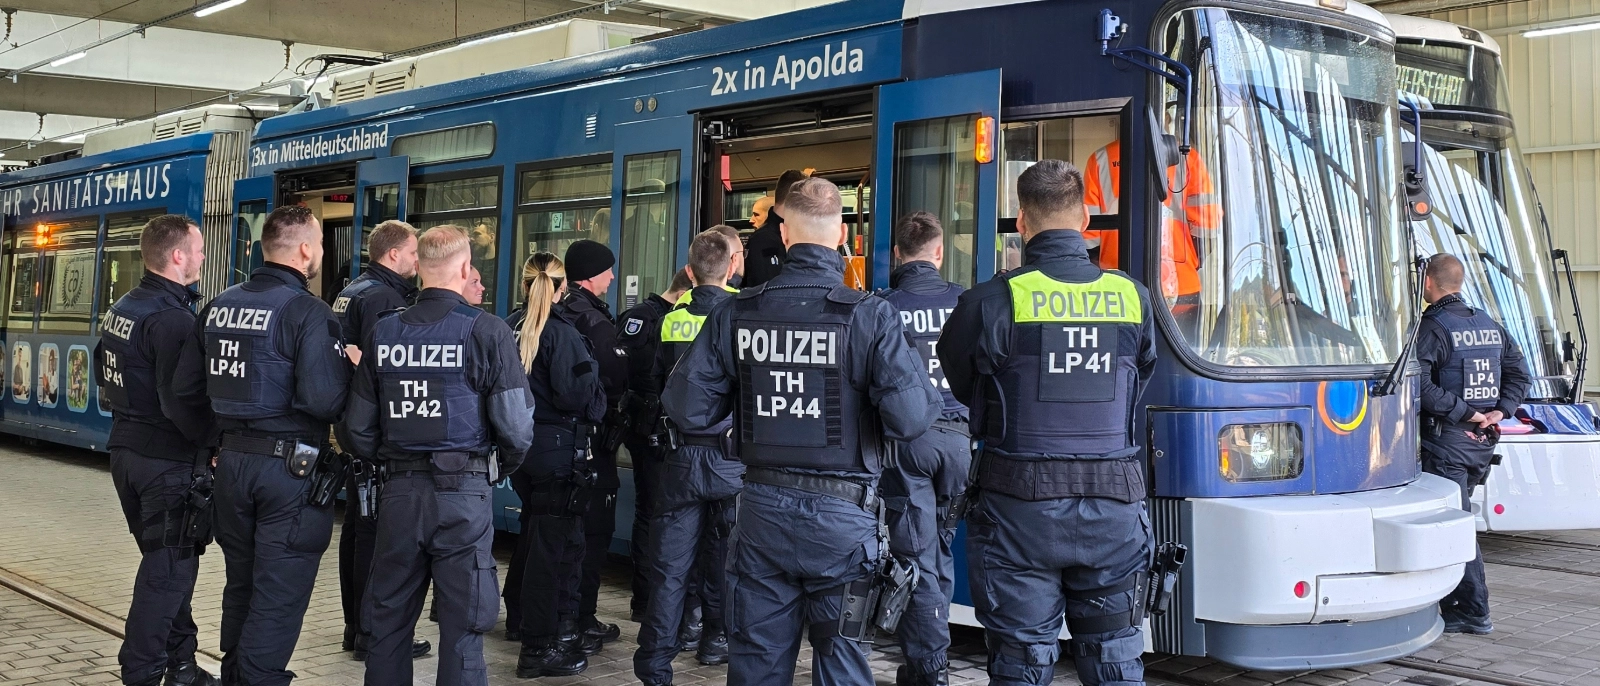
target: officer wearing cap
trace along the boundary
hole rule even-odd
[[[415,297],[418,290],[410,282],[417,274],[417,239],[414,227],[398,219],[379,223],[368,235],[366,242],[371,259],[362,273],[341,291],[333,302],[332,309],[341,322],[346,353],[353,364],[360,364],[362,344],[382,314],[407,306]],[[339,546],[339,579],[345,623],[343,650],[354,651],[357,660],[366,659],[368,638],[360,631],[362,598],[372,567],[373,548],[376,536],[376,520],[360,517],[360,507],[344,507]],[[357,495],[356,476],[353,471],[346,480],[346,503],[355,503]],[[425,656],[432,647],[426,640],[418,639],[413,646],[413,656]]]
[[[973,437],[980,446],[976,503],[967,518],[969,575],[977,618],[989,634],[989,675],[993,684],[1050,684],[1059,652],[1058,636],[1064,619],[1073,639],[1068,644],[1080,679],[1087,686],[1142,684],[1143,604],[1137,589],[1153,551],[1138,447],[1130,434],[1135,408],[1156,361],[1149,295],[1143,286],[1117,271],[1103,271],[1090,260],[1081,232],[1088,223],[1081,174],[1070,163],[1043,159],[1018,177],[1018,231],[1026,242],[1023,266],[963,293],[938,342],[938,355],[953,394],[970,408]]]
[[[653,510],[656,484],[660,477],[661,455],[648,439],[656,433],[655,425],[660,414],[659,401],[660,385],[666,371],[657,369],[655,352],[659,342],[660,321],[673,307],[680,296],[692,287],[686,272],[680,268],[665,293],[649,295],[644,301],[622,313],[618,344],[626,353],[628,372],[627,388],[620,405],[620,422],[607,428],[607,444],[625,444],[633,465],[635,498],[630,554],[633,561],[632,594],[632,615],[634,621],[641,621],[649,602],[650,590],[647,580],[649,525]]]
[[[439,684],[485,685],[489,681],[481,637],[498,622],[498,581],[493,553],[493,485],[501,471],[515,471],[532,442],[533,402],[510,328],[502,320],[471,306],[466,299],[472,277],[470,241],[462,228],[446,224],[429,229],[419,240],[418,261],[424,287],[415,306],[381,318],[367,337],[345,417],[352,451],[364,459],[381,461],[385,474],[373,567],[384,571],[371,577],[364,601],[371,638],[366,677],[367,684],[412,683],[412,643],[428,577],[434,580],[440,612],[440,657],[437,678]]]
[[[1469,306],[1459,295],[1466,276],[1461,261],[1451,254],[1438,254],[1429,259],[1424,276],[1424,299],[1429,303],[1419,324],[1416,344],[1417,358],[1422,367],[1421,388],[1422,435],[1421,460],[1423,470],[1449,479],[1461,487],[1461,507],[1470,511],[1470,492],[1486,478],[1499,435],[1495,427],[1501,420],[1512,417],[1527,393],[1531,378],[1521,351],[1505,329],[1483,310]],[[1466,567],[1463,578],[1454,591],[1441,600],[1440,607],[1447,633],[1489,634],[1493,631],[1481,552]]]
[[[914,441],[897,445],[895,461],[886,468],[880,489],[885,501],[893,553],[915,561],[921,571],[907,610],[896,632],[907,662],[898,669],[896,683],[901,686],[933,686],[947,683],[949,637],[947,612],[955,588],[951,550],[955,521],[947,516],[952,503],[965,489],[971,457],[967,410],[952,394],[935,348],[940,333],[964,288],[945,280],[939,272],[943,259],[943,231],[937,217],[928,212],[917,212],[902,218],[895,227],[893,252],[900,265],[890,276],[891,289],[882,296],[900,310],[901,321],[922,359],[929,383],[942,396],[942,415],[929,431]]]
[[[323,235],[319,220],[304,206],[284,206],[268,214],[260,239],[265,261],[246,282],[227,289],[207,304],[198,317],[195,334],[178,367],[176,381],[184,398],[208,397],[221,433],[215,480],[215,537],[225,556],[227,576],[222,615],[223,684],[286,685],[295,675],[286,668],[295,647],[321,559],[332,536],[333,504],[311,505],[309,494],[320,452],[327,448],[331,425],[343,412],[351,374],[339,323],[328,304],[307,289],[308,280],[319,275],[323,259]]]
[[[732,414],[732,438],[747,469],[727,566],[730,614],[726,617],[730,651],[729,684],[791,684],[802,631],[814,647],[814,677],[824,683],[871,683],[864,617],[841,613],[844,604],[865,601],[881,558],[877,480],[883,466],[881,440],[914,441],[939,417],[941,401],[927,382],[921,359],[905,338],[898,313],[887,301],[843,286],[844,264],[836,249],[845,239],[838,188],[825,179],[811,178],[793,185],[784,204],[781,231],[788,255],[781,274],[759,287],[749,288],[713,307],[693,345],[670,375],[662,401],[672,421],[685,433],[707,435]]]
[[[587,668],[586,651],[599,649],[598,640],[586,646],[578,631],[579,581],[584,550],[583,515],[589,508],[593,475],[589,433],[584,427],[596,425],[606,414],[606,397],[586,342],[555,304],[567,277],[563,262],[550,252],[535,252],[523,265],[522,289],[527,295],[524,307],[510,314],[507,323],[516,329],[523,369],[536,400],[534,442],[520,468],[511,475],[511,483],[522,503],[518,544],[506,581],[507,639],[522,642],[516,669],[518,678],[577,675]]]
[[[208,686],[218,681],[195,664],[197,629],[189,607],[198,569],[199,541],[191,540],[183,525],[188,510],[187,496],[195,477],[207,475],[210,453],[206,449],[212,417],[209,404],[178,399],[171,384],[182,348],[169,343],[191,336],[196,318],[191,308],[200,295],[194,290],[205,258],[202,233],[196,223],[182,215],[162,215],[147,222],[140,235],[140,254],[146,270],[138,285],[113,304],[102,322],[100,342],[95,351],[98,379],[114,417],[108,444],[113,482],[127,522],[142,554],[127,616],[125,637],[118,655],[123,683],[132,686]]]
[[[607,398],[607,425],[617,421],[617,409],[627,388],[628,364],[618,343],[618,331],[604,297],[614,279],[615,256],[608,246],[591,240],[578,240],[568,246],[564,260],[567,276],[567,289],[557,307],[561,318],[571,323],[588,342],[599,369],[599,373]],[[620,627],[598,620],[597,611],[601,574],[615,528],[616,497],[620,484],[615,452],[603,448],[600,441],[594,441],[594,461],[597,478],[583,524],[585,549],[580,586],[580,628],[587,651],[593,654],[604,644],[620,637]]]
[[[731,532],[743,469],[736,456],[728,454],[726,441],[732,420],[725,420],[708,433],[680,433],[666,426],[657,443],[666,446],[666,465],[659,488],[658,507],[650,526],[648,582],[653,589],[649,610],[641,625],[634,661],[635,674],[645,685],[664,686],[672,683],[672,661],[684,642],[679,631],[695,569],[705,570],[701,636],[696,638],[697,661],[705,665],[725,664],[729,659],[721,602],[727,535]],[[733,256],[739,244],[713,229],[698,234],[690,245],[686,270],[695,285],[658,324],[658,369],[672,369],[694,341],[712,308],[732,295],[725,282],[733,275]]]

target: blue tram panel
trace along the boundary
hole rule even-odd
[[[132,288],[144,274],[138,254],[138,228],[152,216],[179,212],[202,222],[212,261],[205,266],[203,286],[219,289],[227,269],[226,259],[227,217],[216,213],[206,218],[204,203],[208,172],[221,156],[242,155],[242,133],[226,132],[198,134],[0,175],[0,209],[5,215],[5,229],[0,248],[0,278],[5,294],[0,370],[7,396],[0,400],[0,430],[34,439],[103,450],[110,430],[110,413],[95,376],[93,351],[98,341],[98,323],[115,299]]]

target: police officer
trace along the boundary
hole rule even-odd
[[[722,234],[733,242],[731,244],[734,248],[732,268],[733,274],[727,281],[727,286],[736,289],[741,287],[744,279],[746,250],[738,230],[726,224],[716,224],[705,231],[715,231]]]
[[[1131,432],[1136,404],[1156,361],[1147,289],[1119,272],[1104,271],[1090,261],[1081,231],[1088,224],[1081,173],[1066,161],[1042,160],[1018,177],[1019,232],[1026,242],[1024,266],[963,293],[938,342],[938,354],[954,397],[967,399],[975,441],[980,442],[977,501],[968,517],[969,576],[978,620],[989,632],[989,675],[993,684],[1047,684],[1052,680],[1063,616],[1073,638],[1068,644],[1081,681],[1087,686],[1136,684],[1143,681],[1141,622],[1145,612],[1135,590],[1151,556],[1151,534],[1143,502],[1147,493]]]
[[[1438,254],[1429,259],[1424,276],[1424,297],[1428,304],[1418,328],[1416,353],[1423,370],[1421,385],[1422,430],[1421,459],[1423,471],[1447,478],[1461,486],[1461,508],[1470,510],[1470,492],[1486,478],[1498,438],[1497,423],[1513,415],[1526,395],[1531,378],[1520,349],[1504,328],[1483,310],[1470,307],[1459,295],[1465,276],[1462,262],[1451,254]],[[1460,584],[1440,602],[1446,632],[1486,635],[1493,631],[1481,552],[1467,566]]]
[[[284,206],[267,215],[261,239],[265,263],[251,273],[250,279],[219,294],[199,314],[195,338],[188,347],[176,375],[184,396],[207,395],[221,433],[214,498],[216,539],[225,554],[227,575],[221,626],[224,684],[275,686],[289,683],[295,675],[285,669],[295,647],[321,558],[332,537],[333,504],[313,505],[308,497],[319,453],[327,447],[330,426],[343,412],[351,374],[338,321],[327,303],[307,290],[308,280],[318,276],[324,255],[320,221],[304,206]]]
[[[522,284],[527,296],[525,308],[512,313],[507,322],[517,330],[522,364],[536,401],[534,442],[520,469],[511,475],[512,485],[522,502],[521,531],[506,585],[507,638],[522,642],[516,672],[519,678],[577,675],[588,665],[577,627],[579,584],[584,548],[583,514],[588,508],[594,478],[587,428],[598,424],[606,414],[606,398],[597,367],[584,339],[555,304],[567,275],[562,261],[550,252],[536,252],[524,264]]]
[[[620,405],[620,421],[607,428],[609,448],[619,443],[626,446],[634,468],[635,504],[630,551],[634,569],[632,580],[632,620],[641,621],[648,606],[650,589],[647,581],[649,526],[654,506],[656,484],[660,478],[661,456],[649,440],[656,432],[655,426],[660,415],[659,402],[660,384],[666,372],[657,370],[655,352],[659,343],[660,321],[683,294],[693,287],[686,272],[680,268],[664,294],[651,294],[637,305],[621,313],[618,344],[626,353],[628,372],[627,388]]]
[[[672,421],[686,434],[709,434],[732,413],[734,438],[747,469],[728,561],[729,615],[730,685],[792,683],[801,632],[809,627],[816,678],[825,683],[871,683],[861,618],[840,620],[846,596],[865,599],[881,556],[877,478],[882,468],[881,439],[909,441],[921,436],[940,414],[940,399],[927,382],[921,361],[904,336],[898,313],[884,300],[843,286],[844,262],[836,250],[845,237],[838,188],[824,179],[812,178],[793,185],[782,208],[787,261],[781,274],[759,287],[749,288],[713,307],[693,345],[671,374],[662,400]]]
[[[417,294],[411,280],[417,275],[417,241],[415,229],[405,222],[391,220],[378,224],[366,239],[371,259],[362,273],[339,293],[331,307],[341,323],[346,353],[353,364],[359,364],[362,352],[360,346],[383,313],[407,306]],[[376,537],[376,520],[361,518],[359,507],[347,506],[344,510],[339,546],[339,578],[345,623],[343,649],[354,652],[356,660],[366,659],[368,638],[360,632],[362,599],[372,567],[373,548]],[[353,470],[346,482],[346,503],[356,503],[357,486]],[[413,646],[413,654],[419,658],[432,649],[427,640],[417,639]]]
[[[807,178],[804,171],[789,169],[780,176],[773,194],[773,203],[768,207],[763,221],[749,237],[747,255],[748,259],[742,282],[742,287],[753,287],[766,282],[778,274],[787,258],[786,243],[783,239],[780,227],[783,221],[784,204],[792,185]]]
[[[361,458],[381,461],[386,476],[378,512],[378,538],[373,564],[384,573],[372,575],[364,601],[371,640],[365,683],[375,685],[412,683],[412,640],[430,574],[437,586],[435,598],[441,606],[438,685],[486,685],[489,681],[481,637],[498,621],[497,579],[493,552],[492,490],[500,469],[515,470],[531,444],[533,399],[521,369],[517,345],[506,322],[471,306],[465,297],[471,282],[471,250],[465,229],[442,224],[421,235],[418,251],[423,287],[415,306],[381,318],[369,333],[349,400],[346,421],[352,451]]]
[[[943,279],[939,272],[943,259],[943,231],[937,217],[928,212],[917,212],[902,218],[895,227],[894,254],[901,265],[890,275],[891,290],[882,296],[898,308],[906,333],[920,354],[931,386],[939,392],[943,401],[941,417],[926,434],[911,442],[897,445],[895,462],[887,466],[881,484],[894,554],[916,561],[921,573],[907,610],[896,632],[907,662],[898,669],[896,681],[900,686],[931,686],[947,683],[948,611],[954,588],[953,563],[950,550],[955,521],[947,516],[952,502],[965,488],[971,458],[966,409],[951,392],[935,350],[937,339],[964,288]]]
[[[606,245],[590,240],[578,240],[568,246],[564,261],[567,277],[567,289],[558,305],[563,319],[571,323],[587,341],[598,366],[610,411],[604,424],[609,425],[618,421],[619,406],[627,388],[628,364],[618,343],[618,331],[603,297],[614,279],[615,256]],[[595,441],[593,448],[596,476],[589,508],[584,515],[585,550],[580,587],[581,599],[579,626],[588,655],[596,653],[604,644],[620,637],[620,627],[598,620],[597,611],[601,574],[615,528],[616,495],[620,485],[615,453]]]
[[[163,215],[148,221],[140,235],[140,252],[146,271],[138,285],[112,305],[102,324],[101,339],[95,353],[97,376],[114,415],[109,441],[113,482],[129,528],[142,552],[126,623],[125,639],[118,656],[123,683],[131,686],[210,685],[218,681],[194,663],[197,629],[189,607],[198,569],[198,541],[190,540],[183,526],[191,482],[207,473],[210,453],[205,448],[212,419],[209,404],[178,399],[171,384],[182,347],[169,344],[190,337],[194,328],[193,304],[200,296],[191,286],[198,282],[205,256],[201,231],[193,221],[181,215]]]
[[[679,632],[694,569],[704,570],[703,632],[697,639],[697,660],[704,665],[725,664],[729,658],[721,605],[726,539],[732,527],[744,467],[724,449],[731,421],[726,419],[709,432],[680,434],[669,427],[658,443],[668,447],[656,512],[649,528],[649,583],[653,590],[649,611],[641,624],[634,661],[635,674],[645,685],[664,686],[672,683],[672,660],[684,642]],[[687,271],[696,285],[658,325],[658,368],[671,369],[689,348],[714,306],[732,295],[725,282],[733,275],[733,256],[739,243],[710,229],[698,235],[690,244]]]

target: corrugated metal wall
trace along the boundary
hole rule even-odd
[[[1430,17],[1468,26],[1490,33],[1501,46],[1519,140],[1548,217],[1555,246],[1570,251],[1593,360],[1600,360],[1600,231],[1596,231],[1600,213],[1600,86],[1600,31],[1586,31],[1546,37],[1524,38],[1522,32],[1539,24],[1592,18],[1600,22],[1600,0],[1531,0],[1435,14]],[[1591,361],[1585,385],[1589,394],[1600,393],[1600,366]]]

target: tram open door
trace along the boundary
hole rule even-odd
[[[339,241],[348,243],[349,266],[343,273],[333,277],[347,282],[355,277],[366,264],[365,245],[368,236],[378,224],[386,221],[406,218],[409,189],[409,159],[406,155],[364,161],[357,164],[353,209],[349,233],[338,237]],[[345,268],[344,262],[339,262],[340,268]]]
[[[651,294],[666,292],[677,266],[686,262],[688,239],[694,228],[691,221],[692,203],[683,202],[679,183],[693,177],[696,132],[694,115],[682,115],[616,125],[612,169],[614,187],[622,192],[613,194],[609,221],[595,221],[596,231],[604,227],[616,227],[609,235],[609,244],[617,255],[617,278],[612,290],[616,312],[624,312]]]
[[[232,245],[230,251],[231,267],[226,283],[231,286],[247,280],[251,271],[260,266],[263,261],[260,244],[266,218],[275,205],[275,176],[268,176],[239,179],[234,182],[233,194],[234,226]]]

